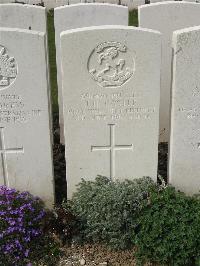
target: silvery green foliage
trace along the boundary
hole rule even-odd
[[[151,179],[147,177],[131,181],[127,180],[122,182],[118,181],[114,182],[107,178],[106,177],[98,176],[95,181],[87,181],[83,180],[78,186],[78,190],[74,195],[71,202],[72,209],[81,221],[82,226],[81,230],[85,240],[95,242],[102,242],[115,249],[124,249],[132,246],[131,241],[132,236],[135,225],[136,218],[143,205],[148,199],[148,195],[150,190],[158,187]]]

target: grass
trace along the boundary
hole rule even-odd
[[[57,113],[58,111],[58,100],[57,79],[56,60],[55,40],[54,21],[54,14],[52,9],[49,13],[48,11],[47,22],[48,35],[49,51],[50,73],[51,89],[52,105],[52,109],[54,113]],[[129,25],[132,26],[138,26],[138,17],[137,10],[134,10],[129,13]]]
[[[48,11],[47,22],[48,37],[49,51],[49,56],[50,74],[51,90],[52,104],[52,108],[53,112],[58,112],[58,101],[57,78],[56,59],[55,39],[54,20],[54,15],[53,10],[49,12]]]
[[[129,12],[129,26],[138,26],[138,11],[136,10],[132,10],[134,11]]]

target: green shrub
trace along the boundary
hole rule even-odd
[[[138,211],[142,208],[143,201],[147,199],[149,189],[156,186],[153,181],[149,178],[138,179],[133,181],[127,180],[123,182],[118,181],[114,182],[107,178],[106,177],[98,176],[94,182],[82,180],[78,187],[77,191],[74,195],[71,202],[71,207],[75,214],[81,222],[82,228],[80,229],[85,240],[93,242],[102,242],[115,249],[123,249],[131,247],[132,232],[135,226],[135,222]],[[68,207],[65,203],[63,207]]]
[[[134,242],[137,247],[137,251],[136,256],[139,264],[142,264],[149,260],[155,263],[160,263],[166,265],[199,265],[200,261],[200,200],[196,197],[190,197],[181,192],[177,192],[174,188],[170,186],[160,191],[153,191],[150,195],[150,199],[149,204],[146,205],[138,217],[138,226],[135,235]]]

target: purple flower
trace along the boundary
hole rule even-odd
[[[26,258],[27,256],[28,258],[29,252],[29,250],[27,248],[24,254]]]
[[[34,197],[27,192],[20,193],[14,189],[8,188],[5,186],[0,186],[0,217],[1,221],[0,226],[0,239],[1,243],[0,248],[0,253],[5,254],[10,257],[14,264],[12,265],[17,265],[19,260],[23,262],[23,259],[28,258],[30,251],[31,251],[29,247],[32,241],[42,235],[42,231],[40,227],[41,222],[45,215],[45,212],[41,206],[41,202],[38,197]],[[27,266],[33,266],[30,262]]]
[[[26,236],[23,238],[25,242],[30,242],[30,236]]]

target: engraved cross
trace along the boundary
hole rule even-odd
[[[133,144],[127,145],[116,145],[115,142],[115,124],[108,124],[108,125],[110,128],[110,145],[104,146],[91,146],[91,151],[110,151],[110,178],[113,180],[115,177],[115,153],[118,149],[119,151],[124,150],[133,150]]]
[[[24,149],[22,148],[10,148],[6,149],[5,146],[4,127],[0,127],[0,156],[1,160],[2,168],[3,175],[4,185],[9,186],[8,172],[6,158],[6,154],[20,153],[24,153]]]

